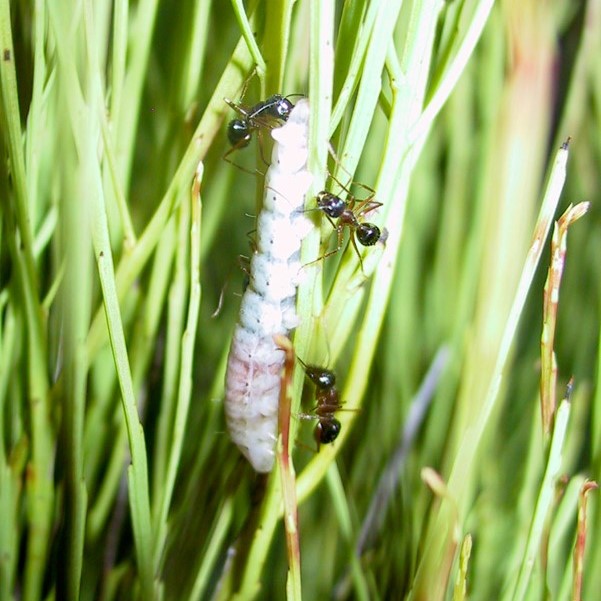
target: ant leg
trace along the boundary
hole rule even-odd
[[[371,187],[362,183],[355,181],[352,182],[357,186],[367,191],[370,195],[368,198],[369,199],[373,198],[376,194],[376,190]],[[381,205],[383,203],[377,203]]]
[[[256,65],[255,65],[247,77],[244,81],[241,89],[240,96],[241,99],[245,97],[249,84],[253,77],[257,75],[257,70]]]
[[[353,198],[350,189],[346,186],[332,174],[330,172],[329,177],[329,178],[337,184],[340,188],[346,192],[348,198]],[[348,181],[352,184],[352,178]]]
[[[224,100],[228,106],[242,116],[246,118],[249,116],[249,111],[246,109],[238,102],[233,101],[225,97]],[[249,85],[251,80],[256,74],[256,66],[246,78],[242,84],[242,85],[239,97],[241,101],[245,96]]]
[[[342,161],[338,156],[331,143],[328,144],[328,149],[330,154],[334,160],[334,161],[340,168],[341,169],[352,179],[352,177],[348,170],[343,166]],[[339,180],[334,180],[337,181]]]
[[[311,414],[303,413],[299,413],[295,416],[300,420],[308,421],[312,420],[314,421],[318,419],[319,419],[317,415]]]
[[[330,216],[325,213],[324,214],[327,219],[335,230],[339,229],[337,225]]]
[[[352,193],[348,186],[343,184],[334,176],[330,174],[330,178],[334,181],[347,193],[348,203],[348,208],[358,217],[378,208],[383,205],[381,202],[373,200],[375,196],[376,192],[373,188],[362,183],[351,180],[349,185],[354,185],[367,191],[369,195],[366,199],[358,200]]]
[[[256,227],[255,229],[251,230],[246,233],[246,237],[248,238],[249,242],[249,244],[253,253],[253,254],[257,252],[256,231]],[[250,263],[250,259],[248,259],[248,263]]]
[[[369,195],[366,199],[358,200],[353,196],[352,203],[352,209],[356,216],[358,217],[378,208],[382,206],[383,203],[373,200],[376,194],[375,190],[369,186],[358,182],[352,182],[357,186],[369,192]]]
[[[240,165],[229,158],[228,158],[233,152],[247,146],[244,144],[240,143],[236,145],[229,148],[227,152],[223,155],[222,159],[242,171],[256,176],[257,175],[262,176],[265,174],[255,168],[254,170],[248,169]]]
[[[311,446],[297,439],[294,443],[299,447],[305,449],[312,452],[313,453],[318,453],[319,451],[319,446],[317,446],[317,448],[313,446]]]
[[[224,303],[227,290],[232,276],[231,269],[221,289],[217,307],[211,315],[212,320],[213,319],[217,318],[221,313]],[[238,260],[237,258],[239,268],[245,273],[245,280],[248,280],[250,276],[250,258],[243,255],[238,255]],[[246,289],[247,284],[245,284],[243,289]],[[235,292],[234,295],[241,296]]]
[[[248,257],[244,255],[238,255],[238,264],[240,269],[248,276],[250,275],[250,264],[251,260],[250,257]]]
[[[249,115],[249,111],[247,111],[243,106],[238,103],[227,98],[223,98],[224,102],[233,110],[243,117],[247,119]]]
[[[265,159],[263,151],[263,138],[262,131],[258,130],[257,134],[259,143],[260,158],[265,165],[269,166],[270,163]]]
[[[333,154],[334,158],[338,164],[339,167],[348,175],[349,179],[347,184],[345,185],[332,174],[330,174],[330,178],[334,181],[346,192],[349,199],[355,199],[355,198],[350,189],[350,186],[354,185],[361,188],[365,190],[370,193],[369,200],[375,196],[376,192],[374,189],[366,185],[356,181],[352,179],[352,176],[348,170],[344,166],[340,160]]]
[[[375,196],[376,192],[374,189],[364,184],[354,181],[350,183],[364,189],[370,193],[366,199],[359,200],[351,193],[350,189],[339,182],[332,175],[331,177],[347,192],[348,202],[348,208],[353,212],[356,217],[359,217],[382,206],[381,202],[373,200]]]
[[[371,197],[360,201],[353,200],[349,205],[353,204],[351,208],[357,218],[362,216],[382,206],[383,203],[376,201],[372,200]]]
[[[351,231],[350,239],[359,260],[360,265],[362,273],[365,275],[362,258],[355,239],[355,233]]]
[[[331,251],[330,251],[314,260],[307,263],[302,267],[305,267],[311,265],[327,258],[337,253],[342,249],[343,243],[343,226],[336,226],[336,228],[338,235],[337,247]]]
[[[338,164],[341,164],[341,162],[331,142],[328,142],[328,150],[330,154]]]
[[[297,419],[306,421],[310,420],[314,421],[319,420],[319,416],[302,413],[298,413],[300,414],[296,414]],[[318,454],[320,449],[320,444],[318,440],[316,442],[316,449],[302,442],[298,441],[297,442],[300,446],[304,447]],[[319,428],[319,425],[315,426]]]
[[[315,207],[314,207],[303,209],[303,212],[307,213],[309,212],[320,211],[327,219],[330,223],[334,229],[337,229],[337,225],[329,215],[328,216],[321,207],[317,206]]]

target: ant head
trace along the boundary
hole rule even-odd
[[[347,206],[346,202],[339,197],[331,193],[324,190],[324,191],[319,192],[316,198],[318,208],[322,210],[326,215],[334,219],[340,217],[345,210]]]
[[[381,234],[380,230],[375,224],[369,223],[364,222],[359,224],[356,230],[356,235],[359,242],[364,246],[371,246],[376,244],[380,238]]]
[[[334,442],[338,436],[341,430],[341,424],[337,419],[332,417],[333,418],[324,419],[320,420],[315,427],[314,434],[315,439],[318,444],[328,444]]]
[[[235,119],[230,121],[227,128],[228,139],[231,145],[240,148],[248,146],[251,140],[251,133],[248,124],[245,120]]]
[[[260,113],[268,115],[273,118],[278,119],[283,121],[287,121],[290,114],[295,105],[287,98],[279,94],[274,94],[264,101],[259,103],[253,108],[252,117],[254,118]]]
[[[274,109],[278,117],[283,120],[287,120],[291,112],[295,105],[286,97],[282,97],[276,94],[277,100]]]
[[[334,387],[336,380],[335,374],[331,371],[317,366],[307,365],[305,368],[306,375],[317,388],[324,390]]]

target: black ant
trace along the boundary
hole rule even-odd
[[[328,444],[334,442],[338,436],[341,430],[341,425],[339,420],[334,417],[334,413],[341,409],[342,405],[337,388],[335,387],[336,377],[333,371],[313,365],[308,365],[298,358],[305,371],[306,376],[315,386],[315,391],[316,405],[313,411],[315,414],[300,414],[300,419],[317,419],[318,421],[314,430],[314,438],[317,444],[317,450],[318,452],[321,444]]]
[[[227,136],[232,147],[227,151],[223,158],[229,162],[231,162],[227,157],[236,150],[247,147],[251,141],[253,132],[261,129],[274,127],[280,121],[286,121],[295,105],[288,98],[277,93],[249,108],[246,108],[242,105],[228,99],[224,99],[227,104],[243,118],[230,120],[227,129]]]
[[[362,259],[356,241],[357,239],[362,246],[374,246],[382,237],[380,228],[373,223],[361,221],[363,215],[382,206],[382,203],[373,200],[375,194],[374,190],[362,184],[357,184],[370,192],[370,196],[360,201],[354,196],[341,184],[337,182],[348,193],[348,200],[344,200],[340,197],[326,190],[319,192],[316,197],[317,210],[321,210],[326,216],[337,232],[337,247],[333,250],[320,257],[316,261],[324,259],[340,251],[343,244],[344,228],[348,227],[350,231],[350,239],[363,269]],[[335,224],[332,219],[339,219]]]

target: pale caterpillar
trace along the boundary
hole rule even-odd
[[[257,472],[265,473],[271,471],[274,461],[281,373],[286,355],[274,342],[274,335],[285,335],[299,323],[295,309],[296,290],[301,269],[300,260],[300,243],[313,225],[304,213],[304,199],[312,178],[307,169],[309,112],[309,100],[301,99],[292,110],[285,124],[271,131],[274,142],[271,164],[266,174],[263,208],[257,220],[256,249],[251,260],[249,285],[242,298],[239,321],[235,329],[228,359],[225,384],[225,407],[227,426],[232,439]]]

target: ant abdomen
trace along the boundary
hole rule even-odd
[[[380,240],[381,236],[381,232],[379,228],[374,224],[365,222],[359,224],[356,229],[356,235],[359,242],[364,246],[373,246]]]
[[[235,119],[230,121],[228,125],[227,132],[228,140],[233,147],[240,148],[248,146],[250,143],[252,136],[247,123],[245,120]]]
[[[335,418],[332,417],[328,419],[323,419],[319,421],[314,430],[314,438],[318,445],[323,444],[330,444],[336,440],[341,430],[341,423]]]

